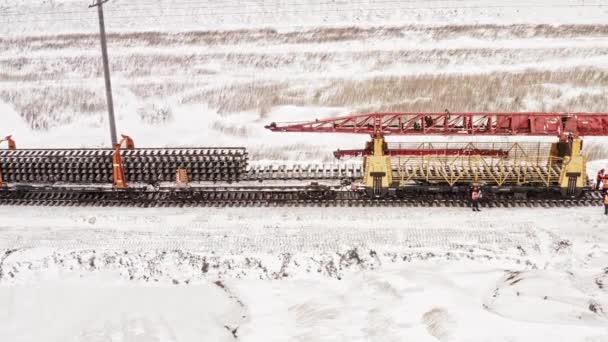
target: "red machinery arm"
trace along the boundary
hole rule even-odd
[[[120,142],[114,145],[113,162],[113,173],[114,189],[124,189],[128,188],[124,171],[124,167],[121,156],[121,147],[124,142],[127,149],[134,149],[134,143],[132,139],[128,136],[122,135]]]
[[[8,149],[11,150],[15,150],[16,148],[16,144],[14,140],[13,141],[12,136],[7,136],[3,139],[0,139],[0,144],[5,141],[8,143]]]
[[[3,139],[0,139],[0,144],[5,141],[7,141],[9,150],[15,150],[16,148],[16,144],[14,140],[13,141],[12,136],[8,136]],[[0,167],[0,187],[4,187],[6,185],[4,182],[3,178],[1,164]]]
[[[574,136],[608,136],[608,113],[451,113],[447,111],[442,113],[374,113],[339,117],[330,119],[291,123],[272,123],[264,127],[275,132],[302,132],[367,134],[375,137],[391,135],[507,135],[564,136],[570,134]]]

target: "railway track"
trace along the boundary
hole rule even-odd
[[[144,208],[169,207],[286,207],[294,206],[343,207],[465,207],[469,206],[468,196],[462,193],[446,194],[423,194],[406,197],[392,197],[380,199],[369,198],[365,193],[336,188],[303,186],[293,187],[258,187],[198,188],[178,190],[154,190],[132,189],[127,191],[103,190],[94,191],[85,189],[40,189],[25,191],[0,191],[0,206],[57,206],[80,207],[140,207]],[[526,199],[500,194],[491,194],[481,203],[482,207],[564,207],[597,206],[601,205],[601,194],[594,192],[585,192],[579,198],[565,199],[548,194]]]
[[[410,163],[394,166],[393,173],[403,173],[399,179],[400,191],[384,198],[371,198],[367,192],[354,189],[348,185],[363,182],[364,172],[362,163],[310,164],[278,165],[248,164],[248,154],[244,148],[146,148],[142,149],[127,149],[120,152],[129,187],[125,189],[112,188],[113,170],[112,149],[60,149],[0,150],[0,166],[7,186],[0,189],[0,205],[20,206],[115,207],[256,207],[285,206],[366,207],[373,206],[404,207],[469,207],[468,187],[456,184],[469,170],[489,186],[499,186],[501,191],[488,191],[482,204],[485,207],[560,207],[593,206],[601,204],[601,195],[588,191],[576,198],[563,198],[551,188],[551,182],[534,187],[526,175],[524,184],[520,177],[527,170],[514,170],[501,166],[467,168],[453,164],[438,164],[421,168]],[[513,184],[523,184],[526,195],[496,183],[495,179],[506,179],[514,174],[520,175]],[[178,168],[187,170],[190,186],[176,187],[175,173]],[[549,175],[538,169],[536,173],[543,179],[550,179]],[[501,172],[500,176],[485,174],[489,171]],[[451,177],[458,181],[450,183]]]
[[[246,171],[241,175],[240,180],[245,181],[285,180],[339,180],[348,179],[354,181],[363,179],[364,172],[362,164],[306,164],[284,165],[250,165]]]

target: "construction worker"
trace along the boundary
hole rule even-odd
[[[479,202],[482,196],[481,191],[481,190],[478,186],[474,186],[472,192],[471,191],[472,210],[475,211],[480,211],[479,206]]]
[[[608,194],[608,174],[605,174],[603,178],[603,186],[602,190],[604,194]]]
[[[608,215],[608,194],[605,194],[604,197],[603,201],[605,210],[605,215]]]
[[[605,169],[602,169],[598,171],[596,179],[597,183],[596,186],[596,190],[600,190],[603,188],[601,187],[605,174]]]

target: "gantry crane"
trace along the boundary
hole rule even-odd
[[[501,156],[506,151],[486,149],[455,149],[425,150],[396,148],[389,149],[384,137],[391,135],[407,135],[411,136],[430,135],[457,136],[555,136],[560,138],[552,147],[550,152],[552,156],[559,157],[563,164],[559,177],[559,184],[565,194],[574,195],[587,185],[586,168],[586,160],[582,153],[582,136],[608,136],[608,113],[492,113],[488,112],[468,113],[453,113],[447,111],[438,113],[373,113],[347,116],[303,122],[273,123],[265,127],[274,132],[303,132],[326,133],[366,134],[372,137],[363,150],[338,150],[333,154],[338,158],[345,156],[364,156],[364,183],[369,192],[378,197],[390,191],[393,186],[391,157],[395,156],[432,154],[453,155]]]

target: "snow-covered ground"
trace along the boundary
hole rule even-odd
[[[559,341],[608,342],[608,219],[599,208],[555,209],[484,209],[481,214],[454,208],[319,208],[141,209],[0,207],[0,341],[378,341]],[[112,0],[104,6],[119,132],[131,134],[139,146],[246,145],[254,160],[330,161],[332,149],[361,148],[367,136],[274,134],[262,129],[269,122],[314,119],[354,112],[377,111],[604,111],[608,108],[608,3],[602,0],[440,0],[268,1]],[[13,133],[20,147],[61,146],[108,146],[108,139],[96,12],[80,0],[1,0],[0,11],[0,136]],[[585,139],[585,149],[595,159],[608,158],[605,139]],[[590,177],[608,161],[596,160],[589,164]]]
[[[153,209],[117,209],[19,208],[1,207],[0,230],[0,341],[157,341],[234,340],[233,332],[242,341],[491,341],[537,341],[541,340],[604,341],[608,340],[608,219],[599,208],[553,209],[487,209],[478,214],[458,208],[342,208],[312,208]]]
[[[131,135],[139,146],[212,145],[247,145],[254,159],[330,161],[333,149],[361,148],[367,137],[270,133],[262,127],[273,121],[306,120],[356,112],[381,111],[605,111],[608,105],[608,27],[605,23],[608,4],[598,0],[509,1],[505,0],[355,1],[213,1],[162,0],[152,3],[143,0],[115,1],[105,4],[114,96],[119,131]],[[20,146],[105,146],[108,142],[104,86],[101,67],[96,11],[86,8],[86,1],[10,1],[0,3],[0,110],[4,119],[0,134],[14,134]]]
[[[106,5],[106,19],[109,24],[121,30],[138,31],[172,30],[177,32],[196,29],[219,30],[259,27],[270,27],[288,30],[301,27],[369,25],[390,25],[407,23],[416,25],[477,24],[550,23],[603,24],[608,10],[608,4],[601,0],[537,0],[533,2],[526,1],[490,0],[361,0],[346,1],[336,0],[231,0],[220,2],[209,0],[194,1],[182,0],[159,0],[152,3],[145,0],[134,0],[126,1],[116,0]],[[4,0],[0,6],[2,13],[1,22],[7,24],[5,31],[12,35],[97,32],[97,11],[86,7],[95,1],[67,0]]]

